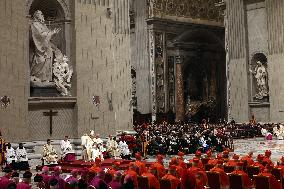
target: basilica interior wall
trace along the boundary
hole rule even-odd
[[[28,39],[27,40],[28,32],[28,20],[26,10],[26,2],[22,0],[1,0],[0,3],[0,42],[0,77],[1,81],[0,88],[0,98],[6,94],[10,99],[10,105],[6,108],[0,106],[0,127],[2,134],[7,140],[20,141],[29,138],[32,134],[28,127],[28,102],[29,88],[28,79]]]
[[[268,15],[267,19],[268,27],[268,49],[269,53],[268,57],[269,69],[269,81],[270,103],[270,108],[271,106],[270,113],[272,122],[284,122],[284,108],[283,106],[284,100],[283,96],[284,92],[283,84],[284,82],[283,75],[282,71],[284,70],[283,64],[284,56],[284,32],[283,28],[284,24],[284,10],[283,12],[284,1],[280,0],[267,0],[266,3],[267,15]]]
[[[76,79],[77,107],[78,131],[79,135],[88,132],[91,128],[97,133],[104,135],[110,134],[114,134],[116,130],[129,129],[132,124],[132,107],[130,106],[131,92],[131,77],[130,73],[131,69],[130,60],[130,43],[128,23],[128,11],[123,11],[118,14],[118,9],[122,10],[126,10],[128,5],[128,1],[113,1],[113,5],[110,1],[91,3],[80,1],[76,1],[74,5],[75,11],[74,21],[75,27],[74,33],[75,37],[74,51],[74,58],[76,62]],[[93,96],[99,96],[100,105],[96,107],[93,102]]]

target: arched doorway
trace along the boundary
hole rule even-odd
[[[226,117],[226,75],[225,52],[222,40],[222,34],[220,37],[213,32],[202,29],[198,29],[198,30],[187,32],[181,35],[175,43],[175,45],[182,53],[184,57],[183,66],[184,95],[185,113],[185,120],[190,121],[199,122],[203,119],[209,119],[210,122],[218,122]]]

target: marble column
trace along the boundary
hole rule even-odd
[[[175,60],[176,64],[176,122],[183,121],[184,121],[185,111],[184,91],[183,73],[183,63],[184,57],[182,56],[176,56]]]

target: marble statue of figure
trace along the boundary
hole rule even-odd
[[[70,96],[71,81],[72,73],[73,75],[73,70],[71,69],[70,68],[67,62],[69,60],[67,57],[67,56],[58,55],[54,60],[55,62],[53,66],[53,73],[55,77],[54,80],[57,90],[60,92],[62,96]]]
[[[257,95],[256,93],[255,98],[260,100],[264,98],[264,97],[268,97],[268,75],[267,70],[263,63],[259,61],[257,61],[257,64],[254,70],[249,70],[254,76],[256,80],[257,84]]]
[[[30,64],[31,68],[30,73],[31,77],[31,81],[36,82],[48,82],[52,81],[52,72],[53,52],[58,48],[50,41],[52,37],[60,31],[58,28],[53,30],[49,29],[45,23],[45,20],[43,15],[41,11],[37,10],[34,14],[33,17],[33,21],[31,25],[31,31],[32,37],[35,47],[33,57]]]

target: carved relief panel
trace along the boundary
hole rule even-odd
[[[175,71],[174,66],[175,68],[174,60],[174,56],[169,56],[167,60],[168,62],[168,85],[169,101],[169,110],[173,112],[175,112]]]
[[[164,34],[161,32],[155,32],[155,60],[156,78],[156,96],[157,108],[157,112],[164,112],[165,110],[165,93],[164,86],[165,88],[164,73],[164,68],[165,64],[164,57]]]
[[[196,19],[211,20],[219,22],[222,22],[223,18],[222,14],[223,14],[222,8],[220,7],[216,7],[215,4],[219,3],[220,0],[148,0],[148,3],[149,17],[163,17],[166,15],[171,16],[186,17]]]

